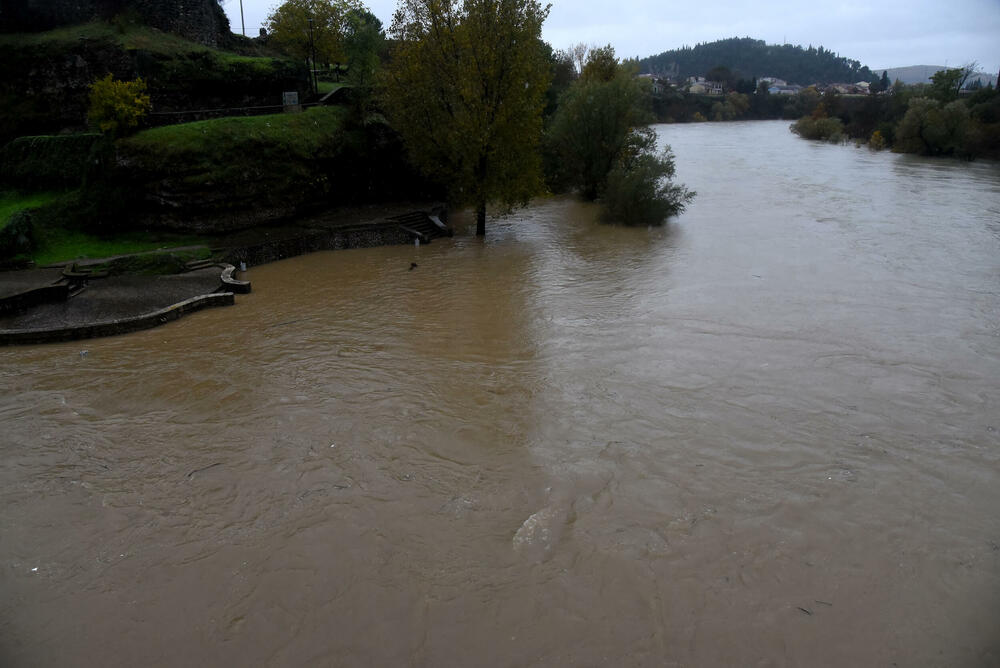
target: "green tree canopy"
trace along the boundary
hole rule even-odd
[[[908,110],[896,129],[896,147],[903,152],[933,155],[961,153],[964,147],[969,118],[969,112],[964,102],[956,100],[944,105],[937,99],[918,97],[910,100]]]
[[[669,215],[678,214],[695,194],[669,181],[674,173],[673,157],[668,147],[657,154],[655,133],[644,125],[651,120],[651,93],[649,83],[635,77],[635,62],[619,63],[611,46],[591,50],[581,76],[563,95],[546,134],[545,149],[550,185],[556,190],[575,189],[586,199],[603,199],[605,219],[626,224],[662,224]]]
[[[637,81],[621,73],[610,81],[581,79],[565,93],[547,134],[547,144],[550,160],[553,184],[557,188],[577,188],[585,199],[596,199],[603,192],[608,174],[624,150],[632,128],[649,120],[646,95]]]
[[[397,43],[386,71],[384,103],[391,124],[401,134],[412,160],[423,172],[446,187],[453,202],[476,206],[478,235],[485,235],[486,203],[499,203],[506,206],[525,203],[542,189],[539,147],[550,66],[539,35],[549,9],[534,0],[401,0],[390,31]]]
[[[723,65],[717,65],[705,73],[706,80],[724,83],[727,88],[731,88],[737,77],[734,74],[730,68]]]
[[[943,103],[948,103],[958,98],[960,91],[974,70],[974,65],[968,65],[961,68],[939,70],[931,76],[930,93],[931,97]]]
[[[613,48],[610,44],[604,47],[592,48],[588,53],[581,74],[581,78],[587,81],[602,82],[611,81],[618,73],[619,64]]]
[[[272,12],[265,22],[272,44],[286,53],[302,60],[312,59],[311,47],[314,42],[317,63],[328,64],[345,62],[347,58],[345,51],[345,34],[350,29],[351,19],[355,12],[370,14],[359,0],[287,0]],[[312,19],[312,32],[310,33],[310,19]]]
[[[355,9],[347,12],[343,41],[345,58],[347,65],[347,80],[353,86],[352,97],[355,103],[356,117],[363,122],[369,113],[375,106],[373,90],[380,65],[380,56],[385,44],[385,37],[380,20],[367,10]]]

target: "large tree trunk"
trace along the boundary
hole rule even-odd
[[[486,205],[485,201],[481,201],[477,206],[476,211],[477,222],[476,235],[479,236],[485,236],[486,214]]]

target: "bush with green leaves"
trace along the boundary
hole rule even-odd
[[[921,97],[910,99],[907,112],[897,127],[896,134],[895,149],[901,152],[928,155],[962,154],[965,146],[966,134],[969,122],[969,111],[964,101],[958,100],[945,104],[936,99]]]
[[[609,81],[581,78],[563,96],[545,137],[546,171],[550,186],[556,190],[575,189],[587,200],[597,199],[604,189],[607,177],[625,148],[632,128],[648,120],[645,95],[637,81],[623,72]]]
[[[606,221],[630,225],[662,225],[669,216],[680,214],[696,193],[671,181],[675,171],[674,158],[669,146],[657,153],[655,133],[647,127],[632,131],[627,141],[627,146],[617,164],[608,174],[602,200],[604,206],[603,217]]]
[[[140,78],[130,81],[121,81],[113,79],[112,74],[108,75],[92,84],[90,89],[88,119],[92,125],[97,127],[102,133],[118,136],[123,135],[136,128],[151,109],[151,101],[145,82]]]
[[[844,127],[840,118],[823,116],[818,118],[813,116],[804,116],[791,126],[791,131],[803,138],[823,140],[838,143],[844,139]]]
[[[669,181],[674,174],[674,160],[668,147],[658,154],[655,133],[644,124],[651,120],[650,89],[635,76],[632,66],[618,64],[611,46],[590,51],[583,75],[561,96],[559,106],[547,130],[544,147],[548,184],[555,190],[576,190],[585,200],[601,199],[605,209],[603,215],[606,221],[634,225],[660,225],[669,217],[681,212],[694,193]]]

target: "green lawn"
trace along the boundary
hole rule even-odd
[[[30,258],[39,266],[71,260],[101,258],[156,250],[162,248],[202,245],[206,246],[211,243],[211,238],[163,232],[152,233],[144,232],[125,232],[107,238],[75,230],[68,230],[49,224],[35,223],[34,230],[37,248]],[[56,202],[61,197],[71,196],[63,193],[51,192],[27,194],[7,192],[0,194],[0,228],[6,225],[11,216],[17,211],[39,208]],[[195,252],[195,257],[209,257],[207,246],[203,251]]]
[[[280,177],[285,166],[291,162],[311,159],[320,152],[340,144],[346,111],[338,107],[313,107],[302,113],[286,113],[248,117],[229,117],[149,129],[119,142],[119,150],[139,167],[147,167],[165,174],[176,173],[186,179],[201,179],[216,180],[220,183],[250,171],[270,172],[273,177]]]
[[[348,84],[342,82],[320,81],[317,82],[318,94],[324,94],[329,93],[344,87],[348,86]]]
[[[173,234],[152,234],[131,232],[105,238],[73,230],[42,229],[36,229],[38,247],[32,257],[36,264],[40,266],[71,260],[101,258],[145,252],[159,249],[184,246],[203,245],[207,243],[206,238]],[[192,259],[208,258],[210,254],[207,245],[203,250],[192,253]]]

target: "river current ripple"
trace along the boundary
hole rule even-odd
[[[338,665],[489,666],[804,666],[996,666],[1000,658],[1000,169],[996,164],[937,161],[799,140],[780,122],[658,126],[677,154],[678,180],[699,192],[688,211],[661,230],[602,227],[592,206],[553,197],[490,223],[485,244],[458,215],[459,235],[430,245],[322,253],[252,268],[253,291],[231,308],[201,312],[153,331],[80,343],[0,349],[0,664],[14,666]]]

